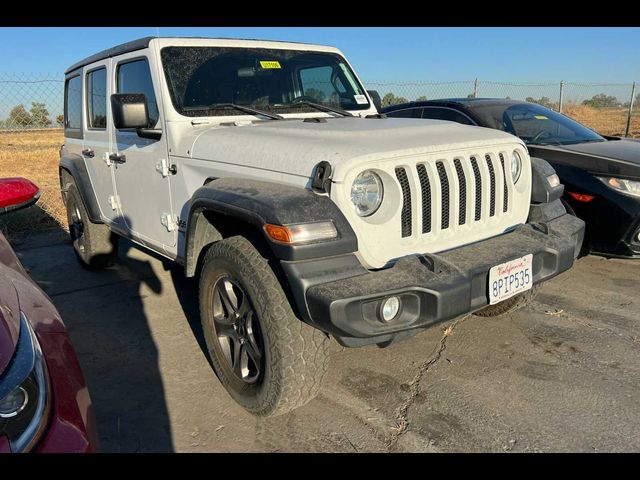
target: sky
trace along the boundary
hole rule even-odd
[[[62,73],[72,64],[104,49],[145,36],[193,36],[247,38],[304,42],[331,45],[341,49],[366,87],[411,100],[421,97],[436,98],[466,96],[473,91],[474,79],[479,79],[478,96],[524,99],[528,97],[558,99],[560,81],[583,83],[614,83],[626,85],[604,87],[573,85],[565,89],[564,100],[580,102],[599,93],[612,95],[624,102],[630,98],[631,83],[640,79],[640,28],[532,27],[306,27],[302,28],[280,27],[157,27],[0,27],[0,120],[16,105],[23,104],[28,107],[34,102],[44,102],[53,118],[62,112]],[[408,82],[447,82],[464,81],[456,84],[417,86]],[[491,81],[535,84],[527,87],[492,85]],[[40,84],[40,79],[53,79]]]
[[[477,28],[427,27],[422,28],[396,27],[369,28],[365,27],[246,28],[236,27],[213,28],[191,27],[159,27],[46,27],[0,27],[0,73],[12,72],[45,73],[60,75],[69,66],[84,57],[123,42],[146,36],[204,36],[272,39],[327,44],[341,48],[361,78],[371,81],[400,81],[404,80],[443,81],[475,79],[517,82],[557,82],[561,80],[577,82],[629,83],[640,80],[640,28],[576,28],[484,27]]]

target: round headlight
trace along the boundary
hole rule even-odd
[[[351,189],[351,199],[357,214],[362,217],[366,217],[371,215],[377,211],[383,199],[383,186],[381,178],[374,172],[370,170],[366,170],[358,175],[352,184]]]
[[[517,151],[514,151],[511,158],[511,172],[513,181],[515,184],[518,180],[522,169],[522,161],[520,156]]]
[[[2,399],[0,399],[0,418],[10,418],[19,414],[27,405],[29,398],[27,391],[23,388],[19,386]]]

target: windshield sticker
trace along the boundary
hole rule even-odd
[[[281,69],[281,65],[280,65],[279,61],[259,61],[261,68],[266,69]]]
[[[534,119],[535,118],[539,120],[548,120],[548,117],[547,117],[543,115],[534,115]]]
[[[358,95],[354,95],[354,98],[357,104],[366,104],[368,103],[367,99],[365,95],[360,94]]]

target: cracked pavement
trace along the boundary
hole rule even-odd
[[[34,236],[15,247],[32,276],[52,298],[68,328],[77,351],[94,405],[103,452],[167,451],[200,452],[291,451],[363,452],[554,451],[640,451],[640,296],[637,291],[640,262],[587,257],[578,261],[574,269],[544,284],[536,301],[525,309],[502,318],[467,317],[428,329],[408,340],[380,349],[375,346],[349,350],[333,343],[330,372],[320,395],[311,403],[287,415],[270,419],[256,419],[234,403],[221,386],[206,359],[197,308],[197,283],[183,277],[181,270],[137,249],[121,245],[119,265],[102,273],[85,272],[76,261],[70,245],[58,233]]]

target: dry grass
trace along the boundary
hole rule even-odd
[[[604,135],[624,135],[627,121],[628,111],[626,108],[607,108],[597,109],[582,105],[568,104],[563,107],[563,113],[573,118],[579,122],[591,128]],[[632,118],[629,135],[640,139],[640,110],[636,109],[636,111]]]
[[[7,235],[20,235],[34,231],[66,228],[66,212],[60,196],[58,174],[59,147],[64,141],[62,130],[0,133],[0,177],[22,176],[30,179],[40,187],[42,195],[36,206],[8,214],[0,218],[0,229]],[[626,124],[627,114],[626,109],[596,109],[581,105],[567,104],[563,110],[567,115],[605,135],[622,135]],[[630,135],[640,139],[640,110],[633,117]]]
[[[34,182],[41,189],[41,197],[35,206],[22,210],[3,215],[0,219],[0,229],[7,235],[21,235],[28,232],[66,228],[66,212],[61,200],[58,173],[59,148],[64,142],[62,130],[55,130],[43,131],[0,133],[0,177],[25,177]]]

